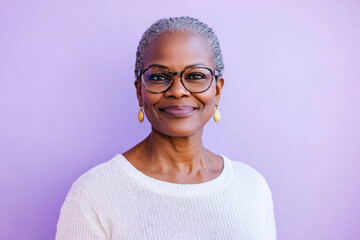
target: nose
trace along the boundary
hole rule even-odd
[[[191,93],[185,88],[181,80],[179,75],[175,75],[173,78],[173,80],[172,84],[168,90],[164,93],[166,97],[171,97],[180,98],[184,96],[190,96]]]

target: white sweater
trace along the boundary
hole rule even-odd
[[[222,173],[216,178],[208,182],[197,184],[178,184],[161,181],[150,177],[139,171],[119,153],[111,160],[92,169],[80,177],[72,186],[62,207],[58,223],[56,236],[56,240],[127,239],[141,240],[148,239],[164,239],[168,240],[177,239],[210,239],[265,240],[276,240],[276,234],[271,193],[265,180],[259,173],[244,163],[231,161],[223,155],[224,167]]]

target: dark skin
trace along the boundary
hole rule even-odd
[[[139,104],[143,108],[147,118],[153,127],[149,136],[134,147],[123,154],[126,159],[136,168],[143,173],[153,178],[168,182],[183,184],[192,184],[206,182],[216,178],[222,172],[223,166],[222,158],[208,150],[203,145],[202,140],[203,128],[212,116],[215,106],[219,104],[221,90],[224,83],[224,79],[213,80],[212,84],[208,90],[202,93],[192,93],[186,90],[180,81],[179,76],[175,76],[173,85],[165,93],[151,93],[146,90],[139,80],[135,81],[135,85]],[[162,33],[147,49],[144,60],[144,67],[154,64],[161,65],[174,72],[179,72],[191,65],[204,66],[214,70],[212,55],[204,38],[189,32],[176,32],[174,33]],[[192,108],[189,113],[174,116],[166,114],[163,109],[170,106]]]

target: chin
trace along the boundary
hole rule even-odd
[[[177,118],[179,119],[173,118],[164,118],[160,120],[156,121],[150,121],[154,119],[149,120],[152,126],[153,130],[161,134],[171,137],[187,137],[198,134],[202,134],[204,127],[211,117],[211,115],[207,116],[202,116],[201,118],[195,117]]]
[[[178,126],[178,127],[173,126],[171,127],[166,128],[162,127],[153,127],[153,131],[154,130],[159,133],[170,137],[188,137],[202,132],[203,128],[203,127],[194,128],[194,126],[191,128]]]
[[[181,131],[183,132],[178,131],[176,132],[170,132],[166,134],[167,136],[172,137],[189,137],[194,135],[198,132],[188,131]]]

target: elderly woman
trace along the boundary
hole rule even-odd
[[[138,116],[140,123],[144,118],[144,112],[153,129],[148,137],[131,149],[92,169],[80,177],[73,185],[62,208],[57,228],[57,239],[217,239],[271,240],[276,238],[272,198],[267,183],[261,175],[246,164],[233,161],[222,155],[218,155],[205,148],[202,141],[203,128],[213,115],[215,122],[220,120],[218,106],[224,81],[222,73],[224,67],[218,39],[210,27],[196,19],[188,17],[160,19],[144,33],[137,50],[135,72],[136,76],[135,85],[140,110]]]

